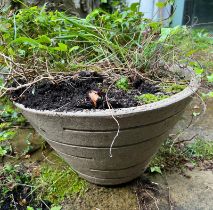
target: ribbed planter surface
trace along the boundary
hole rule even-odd
[[[181,92],[167,99],[154,103],[137,107],[127,108],[112,110],[90,110],[67,112],[41,111],[27,108],[20,104],[14,104],[20,108],[25,116],[40,135],[42,135],[61,157],[65,159],[80,176],[93,183],[104,185],[113,185],[127,182],[141,175],[146,168],[152,157],[158,150],[163,141],[167,138],[169,131],[176,123],[190,101],[194,92],[198,89],[199,83],[192,73],[192,78],[189,86]],[[112,115],[118,120],[120,127],[120,132],[113,145],[112,150],[112,157],[110,157],[110,146],[114,137],[118,131],[118,126]]]

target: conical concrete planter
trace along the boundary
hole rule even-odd
[[[194,74],[190,71],[191,82],[188,87],[181,92],[167,99],[154,103],[137,107],[127,108],[112,110],[90,110],[67,112],[41,111],[27,108],[20,104],[14,104],[22,110],[23,114],[29,121],[39,134],[45,138],[47,142],[51,145],[60,156],[66,160],[79,175],[90,182],[102,185],[114,185],[124,183],[134,179],[142,174],[146,168],[152,157],[158,150],[163,141],[167,138],[169,131],[176,123],[190,101],[194,92],[198,89],[199,83]],[[110,157],[110,146],[114,137],[117,133],[118,127],[112,115],[117,119],[120,125],[120,132],[114,143],[112,150],[112,157]]]

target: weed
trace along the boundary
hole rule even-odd
[[[56,207],[52,209],[59,209],[60,206],[56,206],[66,198],[75,195],[84,193],[87,188],[86,181],[79,178],[77,174],[70,169],[70,167],[58,168],[56,169],[51,166],[46,165],[42,167],[34,166],[28,167],[22,164],[18,165],[5,165],[0,172],[0,187],[0,209],[4,209],[5,206],[9,205],[12,210],[16,205],[18,209],[26,209],[27,205],[29,210],[30,208],[35,209],[39,208],[46,209],[51,206]]]
[[[192,159],[199,160],[211,160],[213,157],[213,142],[207,142],[199,139],[194,142],[195,143],[189,144],[187,144],[184,152],[187,156],[188,157]]]
[[[152,161],[149,167],[149,171],[152,172],[156,172],[160,173],[159,169],[163,170],[167,170],[170,171],[176,169],[181,169],[185,167],[184,164],[188,162],[192,162],[196,165],[197,164],[201,161],[207,160],[211,160],[213,157],[213,142],[211,141],[206,141],[198,139],[191,143],[186,144],[182,145],[178,144],[173,144],[173,141],[169,138],[161,147],[159,151]]]
[[[117,78],[116,74],[129,76],[144,75],[145,79],[152,76],[154,71],[157,77],[159,67],[159,63],[166,63],[168,68],[176,62],[178,63],[183,53],[176,44],[176,40],[188,35],[188,28],[177,27],[173,29],[167,28],[163,28],[161,23],[144,18],[142,13],[138,11],[139,4],[133,4],[129,7],[125,7],[122,11],[116,10],[111,14],[101,9],[97,9],[92,12],[84,19],[69,16],[62,12],[57,11],[53,12],[46,11],[45,5],[43,8],[34,7],[22,9],[15,15],[11,18],[7,16],[2,16],[2,27],[1,29],[3,46],[0,47],[2,68],[14,75],[8,78],[7,82],[2,82],[2,90],[9,91],[9,84],[15,82],[15,86],[22,86],[11,78],[22,78],[24,83],[26,83],[27,70],[32,67],[31,76],[24,87],[34,84],[44,79],[49,79],[54,80],[62,71],[62,75],[66,75],[70,72],[85,69],[100,71],[104,72],[109,70],[112,81]],[[127,82],[118,81],[120,88],[127,90]],[[19,64],[25,69],[25,74],[20,71]],[[13,60],[12,67],[8,64],[11,59]],[[30,62],[35,65],[28,66]]]
[[[32,190],[36,187],[32,185],[32,176],[29,170],[23,165],[5,165],[0,172],[0,178],[1,176],[0,183],[1,186],[0,191],[0,209],[17,209],[24,210],[29,203],[35,207],[43,209],[47,209],[43,203],[36,198],[36,193]],[[49,205],[48,201],[46,205]]]
[[[12,149],[9,142],[8,141],[13,139],[14,138],[16,134],[16,130],[15,127],[24,125],[26,124],[26,120],[25,119],[14,107],[10,101],[6,98],[2,98],[0,102],[0,123],[1,121],[0,128],[0,157],[2,157],[6,155],[8,153],[12,151]]]
[[[119,89],[126,91],[129,89],[129,83],[128,78],[123,76],[123,77],[120,78],[116,83],[116,87]]]

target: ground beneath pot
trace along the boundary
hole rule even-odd
[[[93,109],[125,108],[137,106],[142,104],[142,102],[135,98],[137,96],[148,93],[160,95],[166,94],[158,87],[156,85],[144,80],[137,77],[133,78],[128,78],[129,84],[129,89],[124,91],[126,85],[128,85],[125,80],[120,84],[121,88],[118,88],[115,83],[111,81],[108,77],[103,76],[95,72],[88,72],[84,71],[75,76],[70,77],[58,83],[54,83],[49,81],[43,81],[29,88],[25,89],[20,89],[12,93],[12,98],[17,102],[23,104],[27,107],[42,110],[68,111],[72,110]]]

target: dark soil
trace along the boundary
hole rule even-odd
[[[112,108],[123,108],[134,107],[142,104],[136,98],[136,96],[146,93],[150,93],[155,94],[162,91],[155,85],[136,77],[133,79],[129,78],[131,86],[128,91],[122,90],[117,88],[115,84],[109,79],[101,75],[96,72],[89,72],[83,71],[76,76],[67,78],[67,79],[59,83],[54,83],[50,81],[43,81],[30,88],[26,90],[20,89],[12,93],[12,98],[13,100],[26,106],[26,107],[33,108],[39,110],[44,110],[67,111],[73,110],[92,109],[109,109],[109,105]],[[97,93],[98,97],[97,103],[94,103],[89,96],[90,91],[94,91]]]

